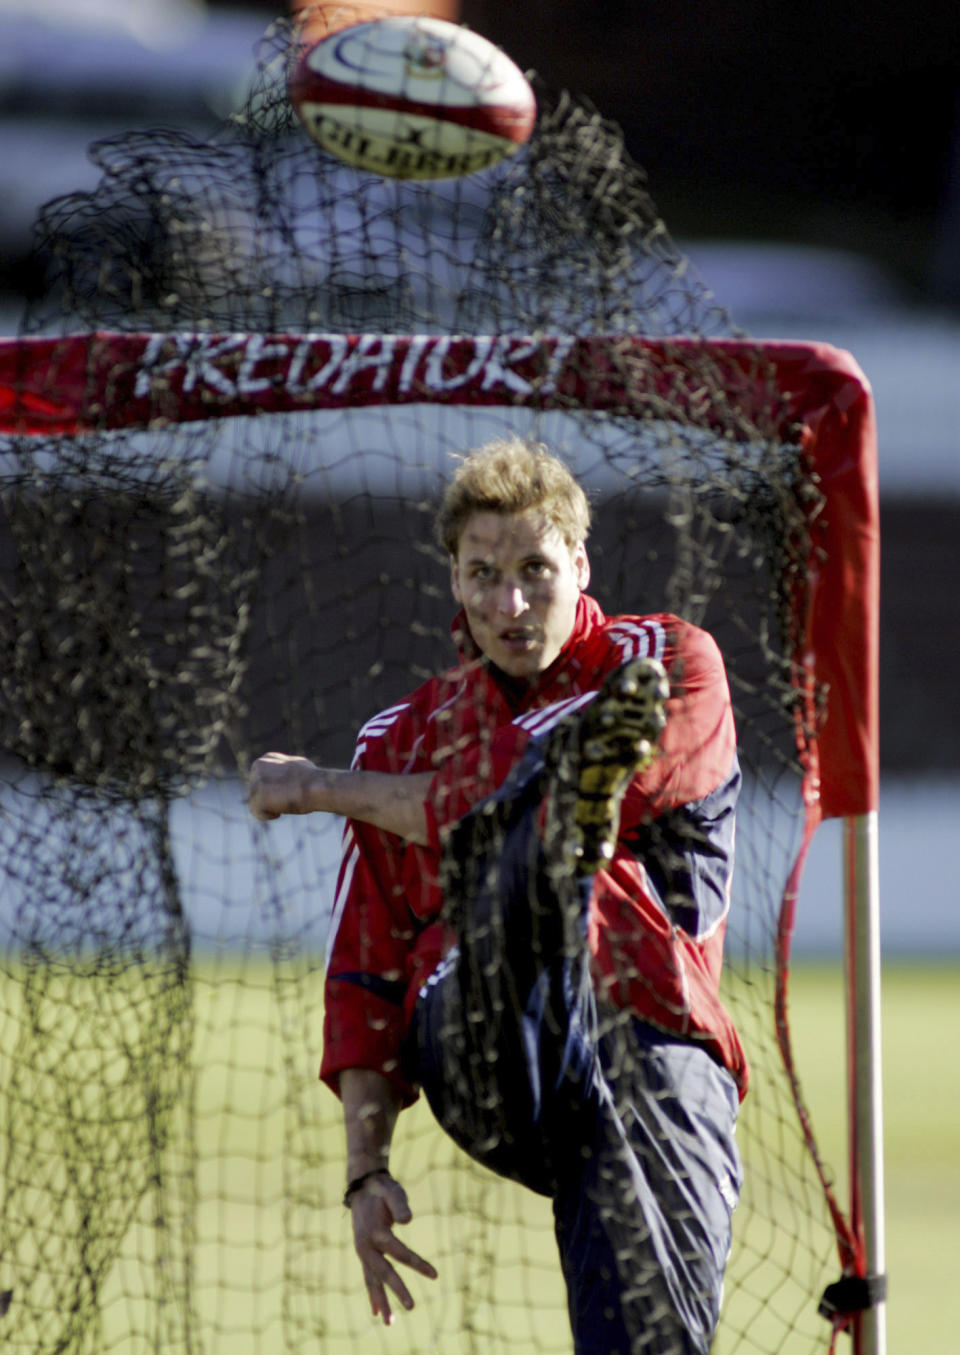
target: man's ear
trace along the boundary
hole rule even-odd
[[[574,565],[577,584],[581,591],[588,587],[591,575],[590,563],[584,542],[579,542],[574,551]]]
[[[451,589],[454,599],[458,604],[462,605],[463,601],[460,585],[459,570],[456,557],[450,556],[450,577]]]

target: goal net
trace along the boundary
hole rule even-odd
[[[729,669],[745,775],[723,989],[753,1069],[737,1132],[745,1169],[717,1351],[821,1352],[831,1339],[816,1303],[839,1269],[862,1270],[857,1224],[844,1218],[819,1157],[790,1052],[787,974],[793,911],[803,854],[820,817],[859,814],[875,804],[874,611],[876,536],[869,390],[852,360],[824,346],[767,344],[740,336],[671,240],[616,129],[579,101],[542,92],[535,138],[517,158],[471,179],[422,185],[380,180],[339,166],[306,140],[284,99],[289,34],[282,24],[268,41],[248,106],[210,142],[171,132],[129,134],[95,146],[99,188],[51,203],[38,225],[47,283],[18,340],[0,344],[1,884],[0,1331],[9,1349],[39,1352],[231,1351],[569,1351],[570,1336],[548,1205],[462,1156],[419,1103],[402,1115],[391,1163],[413,1202],[410,1241],[442,1274],[388,1334],[372,1325],[342,1201],[344,1152],[339,1105],[318,1083],[325,943],[338,865],[341,823],[322,815],[257,825],[246,810],[245,772],[254,757],[273,747],[346,766],[362,723],[452,661],[447,569],[431,535],[434,509],[455,455],[508,431],[545,442],[569,463],[594,500],[592,591],[609,612],[675,611],[716,636]]]

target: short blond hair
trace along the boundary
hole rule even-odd
[[[494,512],[506,515],[538,509],[557,530],[571,550],[586,539],[590,526],[590,509],[585,493],[566,465],[544,445],[513,436],[495,440],[468,453],[460,463],[445,491],[436,519],[436,535],[439,544],[453,557],[457,554],[460,536],[468,518],[478,512]]]

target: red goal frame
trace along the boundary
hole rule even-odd
[[[700,426],[735,430],[738,417],[756,421],[769,435],[798,443],[823,497],[808,523],[812,544],[804,593],[793,600],[794,682],[808,705],[817,689],[830,692],[825,718],[806,720],[801,749],[805,822],[803,846],[783,898],[778,939],[777,1030],[801,1125],[829,1202],[845,1281],[822,1308],[837,1331],[852,1330],[855,1355],[881,1355],[885,1348],[882,1280],[884,1269],[876,812],[878,799],[879,522],[876,429],[870,385],[851,355],[825,344],[746,340],[648,339],[630,336],[497,336],[145,333],[98,332],[0,341],[0,434],[46,437],[304,409],[439,402],[452,397],[467,405],[575,406],[588,385],[592,409],[675,409]],[[804,855],[817,826],[825,818],[844,819],[849,1112],[850,1202],[845,1216],[822,1169],[793,1064],[786,1011],[790,945]],[[723,372],[719,391],[697,380],[706,362]]]

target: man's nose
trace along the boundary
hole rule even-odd
[[[517,617],[527,610],[527,601],[522,587],[516,581],[504,580],[498,591],[497,602],[498,609],[503,615],[513,618]]]

